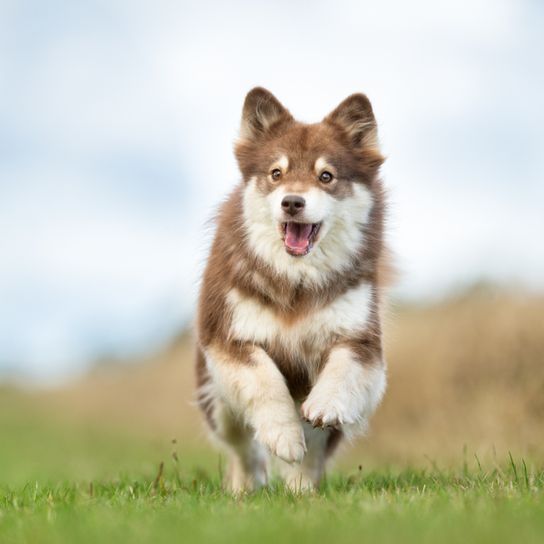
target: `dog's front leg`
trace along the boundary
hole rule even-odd
[[[240,421],[244,422],[254,430],[256,440],[269,449],[271,453],[290,463],[299,462],[303,459],[306,449],[301,417],[298,413],[283,376],[273,361],[263,349],[255,346],[248,345],[236,350],[236,356],[223,348],[211,347],[205,350],[207,366],[223,401]]]
[[[344,343],[332,348],[325,364],[314,386],[301,408],[303,417],[315,427],[332,427],[341,429],[348,437],[363,433],[366,428],[368,419],[379,403],[385,390],[386,381],[385,368],[380,348],[368,349],[356,343]]]

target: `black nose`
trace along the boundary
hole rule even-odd
[[[285,213],[293,216],[303,209],[305,205],[305,200],[303,197],[296,195],[288,195],[283,198],[281,205]]]

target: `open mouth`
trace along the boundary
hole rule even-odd
[[[310,223],[287,222],[282,223],[283,233],[283,239],[286,251],[291,255],[296,256],[303,256],[309,253],[313,246],[318,234],[321,224],[322,223]]]

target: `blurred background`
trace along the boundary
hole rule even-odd
[[[476,455],[493,459],[515,452],[538,461],[544,457],[544,71],[544,6],[537,1],[476,0],[471,2],[327,1],[136,2],[0,0],[0,477],[8,480],[113,474],[170,456],[172,448],[211,468],[216,462],[192,402],[192,321],[199,278],[210,239],[209,217],[239,177],[232,153],[244,94],[256,84],[269,88],[301,121],[318,121],[350,93],[364,91],[373,103],[387,160],[382,173],[391,197],[388,235],[400,273],[390,298],[386,330],[391,387],[367,439],[341,458],[341,463],[390,464],[453,462]]]

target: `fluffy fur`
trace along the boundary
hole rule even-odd
[[[350,96],[320,123],[307,125],[297,122],[272,94],[259,87],[247,94],[243,110],[240,137],[235,150],[243,179],[218,212],[216,234],[202,282],[198,321],[197,383],[199,403],[215,436],[230,452],[231,462],[227,484],[236,493],[268,482],[271,457],[276,457],[280,474],[293,489],[309,489],[319,484],[325,468],[325,462],[343,436],[353,437],[365,431],[369,418],[381,400],[386,384],[380,321],[380,299],[384,266],[383,228],[384,196],[378,170],[383,161],[378,145],[376,121],[369,101],[362,93]]]

